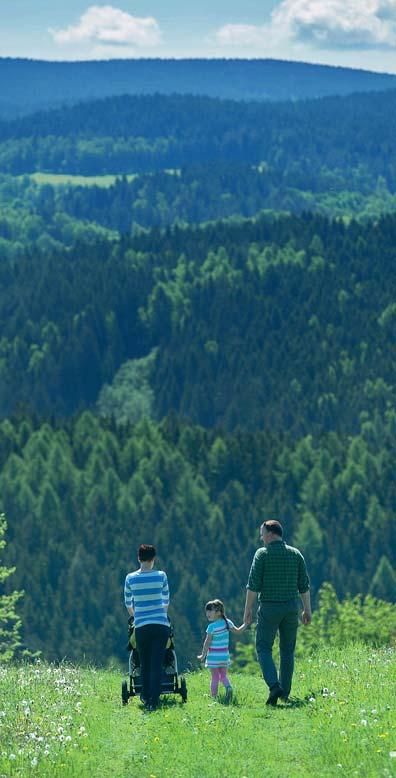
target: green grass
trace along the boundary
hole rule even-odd
[[[274,709],[265,706],[266,690],[260,676],[230,673],[236,697],[231,705],[225,705],[223,695],[216,703],[209,697],[209,676],[207,670],[187,675],[189,699],[185,706],[179,697],[169,696],[156,713],[145,713],[137,699],[130,700],[128,707],[122,707],[120,696],[122,676],[120,672],[44,665],[2,668],[0,672],[2,695],[0,706],[0,776],[91,776],[121,778],[138,775],[144,778],[228,778],[331,777],[341,775],[365,777],[396,776],[396,733],[394,694],[396,671],[396,652],[392,650],[375,650],[364,647],[350,647],[341,651],[329,649],[309,659],[297,661],[293,690],[294,698],[290,704],[280,704]]]
[[[111,186],[115,183],[116,179],[122,177],[123,173],[90,176],[76,175],[67,173],[61,174],[38,172],[29,174],[29,177],[39,185],[48,184],[52,186],[70,185],[79,186],[97,186],[106,188]],[[180,169],[166,169],[162,172],[176,176],[180,175]],[[142,174],[134,173],[129,173],[124,176],[130,181]]]
[[[84,186],[92,186],[109,187],[114,184],[118,176],[110,174],[106,175],[88,176],[68,174],[58,174],[37,172],[29,175],[30,178],[40,185],[49,184],[53,186],[65,185]],[[129,181],[133,180],[137,174],[127,174],[126,177]]]

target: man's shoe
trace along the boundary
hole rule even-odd
[[[267,705],[276,706],[278,699],[282,697],[283,695],[283,691],[279,684],[275,684],[270,690],[268,698],[266,702]]]

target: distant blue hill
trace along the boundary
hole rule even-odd
[[[0,58],[0,114],[4,116],[14,116],[34,110],[82,100],[124,94],[182,93],[234,99],[293,100],[331,95],[345,95],[350,93],[383,90],[396,87],[396,76],[354,69],[267,59],[244,60],[240,59],[146,59],[70,62],[53,62],[22,59]]]

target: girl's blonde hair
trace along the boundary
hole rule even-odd
[[[214,599],[206,603],[205,609],[214,610],[215,612],[219,612],[221,616],[224,620],[226,624],[227,629],[229,629],[228,622],[225,613],[225,607],[222,601],[218,599]]]

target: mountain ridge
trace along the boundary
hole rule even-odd
[[[355,91],[370,91],[396,87],[396,75],[365,70],[284,60],[264,59],[159,59],[63,61],[52,61],[18,58],[0,58],[0,88],[2,95],[0,115],[8,116],[25,114],[37,109],[60,105],[64,103],[122,94],[187,93],[244,100],[257,99],[267,100],[298,99],[336,94],[349,94]]]

